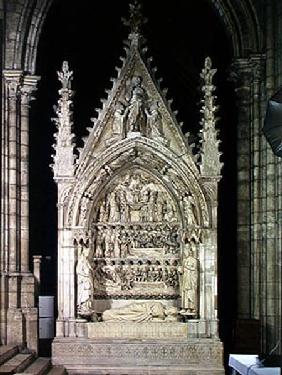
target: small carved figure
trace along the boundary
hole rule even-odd
[[[110,194],[109,201],[109,221],[112,222],[119,222],[120,220],[120,209],[116,198],[116,194],[115,192],[111,192]]]
[[[142,80],[140,76],[136,76],[132,78],[131,84],[131,88],[129,96],[127,97],[129,101],[129,105],[126,110],[127,122],[127,132],[144,132],[146,125],[146,117],[144,108],[144,104],[146,97],[146,93],[142,86]]]
[[[124,116],[125,118],[124,112],[125,114],[125,106],[120,102],[119,101],[116,105],[116,109],[114,113],[114,118],[112,128],[113,136],[122,134],[123,130]]]
[[[157,195],[157,192],[151,190],[150,193],[148,208],[148,221],[153,222],[155,221],[155,207]]]
[[[174,222],[178,219],[176,219],[175,210],[173,203],[169,200],[171,199],[166,199],[164,203],[164,220],[170,222]]]
[[[99,221],[102,222],[107,222],[108,218],[106,207],[106,199],[104,200],[103,201],[100,206],[99,215]]]
[[[117,232],[115,232],[114,235],[114,242],[113,240],[114,246],[114,251],[113,249],[114,256],[115,258],[119,258],[121,254],[121,250],[120,243],[121,245],[119,233]]]
[[[194,225],[196,224],[196,220],[194,210],[194,200],[192,196],[187,194],[182,198],[182,201],[183,207],[185,218],[186,216],[187,224],[190,225]]]
[[[98,258],[102,258],[104,255],[104,236],[99,230],[96,237],[95,257],[96,256]]]
[[[125,258],[126,257],[128,253],[128,249],[129,239],[126,233],[124,232],[122,232],[120,236],[120,256],[121,258]]]
[[[163,221],[164,211],[163,198],[161,194],[161,192],[157,192],[156,203],[156,217],[158,222],[162,222]]]
[[[197,310],[197,300],[198,278],[198,260],[195,258],[193,248],[192,249],[193,244],[185,244],[184,255],[181,268],[179,266],[179,272],[182,276],[180,280],[180,286],[182,309],[181,313],[195,313]]]
[[[129,210],[129,206],[127,202],[127,200],[126,191],[122,189],[122,190],[119,191],[120,210],[120,221],[123,223],[125,223],[129,221],[129,214],[130,214]]]
[[[123,270],[121,280],[121,289],[124,290],[129,290],[133,288],[133,284],[135,276],[131,266],[129,265],[125,265],[123,268]]]
[[[166,270],[166,286],[168,287],[177,288],[178,286],[178,274],[176,268],[172,266],[168,266]]]
[[[89,197],[87,196],[83,196],[81,201],[80,208],[80,221],[83,223],[85,221],[88,208],[89,201]]]
[[[163,132],[162,119],[161,114],[159,110],[159,103],[154,101],[146,112],[148,119],[148,124],[152,138],[162,137],[163,136]]]
[[[158,322],[173,321],[178,321],[178,311],[176,307],[168,307],[160,302],[142,302],[140,303],[133,303],[123,307],[107,310],[103,312],[102,317],[102,321],[126,321],[141,322],[154,321]]]
[[[88,259],[89,255],[89,248],[79,245],[78,252],[78,259],[76,268],[77,282],[77,309],[78,315],[83,317],[88,316],[92,313],[93,289],[93,279],[92,268]]]
[[[105,239],[105,254],[104,254],[106,258],[110,257],[112,256],[113,248],[112,237],[112,233],[110,228],[107,228],[105,231],[104,237]]]

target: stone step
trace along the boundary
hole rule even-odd
[[[0,346],[0,365],[7,361],[18,353],[18,347],[14,345],[2,345],[4,346]]]
[[[49,358],[38,357],[29,367],[27,367],[23,373],[23,374],[34,375],[42,375],[46,374],[46,373],[49,368],[51,364],[51,362]]]
[[[50,370],[46,375],[65,375],[66,373],[66,371],[64,367],[62,366],[56,365],[58,366],[53,366]]]
[[[15,374],[15,373],[24,371],[31,363],[34,359],[33,355],[31,354],[16,354],[15,356],[0,366],[0,375],[6,375]]]

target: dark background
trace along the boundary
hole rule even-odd
[[[68,60],[71,68],[74,72],[73,88],[75,92],[74,103],[74,131],[77,136],[77,144],[81,146],[81,136],[86,135],[86,127],[93,125],[89,119],[95,116],[95,108],[100,106],[100,99],[105,97],[105,89],[111,87],[110,78],[116,76],[115,66],[122,66],[118,56],[124,56],[123,41],[127,35],[127,29],[121,23],[121,17],[128,16],[128,4],[127,0],[111,1],[101,1],[85,0],[81,1],[55,0],[48,14],[39,43],[36,73],[42,77],[38,87],[37,100],[33,102],[31,110],[30,157],[30,199],[31,255],[43,254],[41,295],[56,295],[56,233],[56,190],[50,167],[52,159],[55,127],[50,118],[54,116],[53,107],[58,98],[58,84],[56,71],[61,69],[63,60]],[[199,76],[206,56],[210,56],[218,71],[215,78],[217,102],[220,106],[218,127],[220,131],[221,147],[224,162],[223,177],[220,183],[219,196],[219,256],[218,261],[219,283],[219,295],[218,300],[221,338],[224,342],[226,353],[231,350],[232,327],[236,312],[236,109],[233,89],[228,80],[228,70],[232,57],[231,42],[227,37],[222,21],[208,2],[204,0],[191,1],[183,0],[175,0],[171,2],[144,0],[144,13],[149,20],[144,27],[144,34],[149,48],[148,55],[153,57],[154,64],[158,67],[158,75],[163,78],[163,87],[168,87],[168,98],[174,98],[173,108],[179,111],[178,120],[184,122],[184,132],[190,130],[196,137],[199,129]]]

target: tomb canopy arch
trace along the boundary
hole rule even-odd
[[[190,155],[183,155],[183,158],[176,154],[165,148],[161,149],[157,143],[149,139],[142,138],[126,139],[115,145],[114,149],[107,149],[99,156],[99,160],[95,160],[95,165],[89,164],[87,168],[80,174],[69,195],[68,202],[65,208],[67,225],[89,228],[92,208],[95,204],[107,186],[111,184],[112,179],[130,169],[136,169],[144,170],[163,185],[177,201],[176,197],[180,195],[184,196],[186,193],[190,193],[196,204],[197,215],[199,218],[199,225],[207,227],[209,224],[209,210],[203,187],[200,182],[200,175]],[[88,200],[90,204],[84,217],[86,222],[82,225],[80,214],[80,208],[83,204],[83,200]]]

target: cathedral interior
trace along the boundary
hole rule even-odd
[[[163,89],[168,88],[167,97],[184,135],[189,131],[188,144],[195,144],[194,155],[200,152],[199,137],[203,115],[201,111],[202,96],[200,75],[208,56],[216,70],[213,80],[215,86],[216,126],[218,133],[220,160],[223,164],[218,182],[216,223],[217,247],[216,265],[217,291],[213,296],[218,322],[218,337],[223,344],[225,368],[230,353],[256,354],[273,352],[282,355],[281,311],[282,307],[281,266],[282,246],[281,242],[282,178],[281,159],[274,154],[262,131],[268,100],[280,89],[282,77],[282,46],[280,38],[282,23],[282,3],[278,0],[210,0],[165,2],[142,0],[143,13],[146,18],[142,25],[142,33],[153,67],[157,67],[155,74]],[[0,296],[0,346],[17,345],[38,354],[38,295],[55,296],[55,316],[60,323],[61,305],[66,306],[60,287],[59,246],[58,233],[61,228],[58,216],[60,177],[50,165],[57,164],[51,157],[59,151],[53,136],[56,131],[56,107],[60,90],[57,74],[66,60],[73,74],[71,99],[73,103],[73,129],[76,150],[84,147],[87,130],[99,116],[100,101],[108,95],[104,91],[111,88],[113,79],[119,75],[122,66],[123,42],[128,37],[128,28],[120,20],[128,15],[129,2],[125,0],[106,2],[55,0],[0,0],[0,23],[2,52],[1,65],[2,76],[1,143],[1,214],[0,269],[1,275]],[[36,288],[36,279],[32,276],[34,255],[42,255],[40,288]],[[65,365],[57,359],[64,341],[60,341],[60,329],[57,323],[57,342],[53,349],[54,363]],[[69,367],[69,373],[100,373],[89,370],[76,372],[75,367]],[[65,336],[72,337],[70,325]],[[84,240],[76,239],[78,248]],[[146,174],[140,180],[151,180]],[[79,320],[86,317],[78,311]]]

